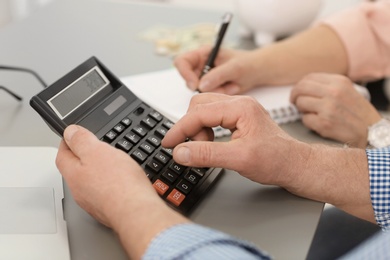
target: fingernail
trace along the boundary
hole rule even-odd
[[[187,85],[191,90],[195,90],[196,88],[196,86],[194,82],[188,82]]]
[[[199,90],[201,91],[205,91],[209,90],[210,83],[208,82],[210,81],[201,81],[199,85]]]
[[[188,163],[190,160],[190,150],[186,147],[182,147],[178,148],[175,154],[175,161],[179,162],[180,163]]]
[[[71,125],[67,127],[65,133],[64,137],[67,142],[69,142],[72,138],[75,133],[79,130],[79,127],[75,125]]]

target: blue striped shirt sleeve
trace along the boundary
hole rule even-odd
[[[149,246],[143,258],[144,259],[229,259],[271,259],[266,253],[260,251],[253,245],[245,241],[240,240],[221,232],[195,224],[180,224],[167,229],[155,237]]]
[[[390,147],[386,147],[379,149],[367,149],[366,152],[368,159],[369,170],[370,188],[370,194],[373,208],[377,224],[384,230],[388,230],[390,227]]]

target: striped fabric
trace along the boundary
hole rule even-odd
[[[384,230],[388,230],[390,227],[390,146],[385,148],[377,149],[367,149],[366,151],[368,158],[369,169],[370,175],[370,193],[375,216],[377,222],[380,227]]]

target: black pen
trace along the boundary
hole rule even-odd
[[[213,48],[211,51],[207,61],[201,73],[200,78],[210,71],[214,66],[214,63],[219,51],[222,42],[226,31],[227,31],[228,26],[232,18],[232,13],[225,13],[222,19],[222,23],[220,26],[218,34]]]

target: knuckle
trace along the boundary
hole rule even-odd
[[[192,112],[194,113],[198,113],[202,111],[203,105],[198,103],[195,103],[192,107]]]
[[[342,87],[333,87],[329,89],[329,93],[331,97],[338,99],[338,98],[342,97],[343,93],[342,89],[340,88]]]
[[[337,114],[339,109],[338,108],[337,104],[334,102],[328,102],[325,107],[324,111],[323,111],[326,118],[332,118],[333,116],[333,115]]]
[[[243,100],[243,101],[246,106],[248,106],[251,112],[255,112],[259,110],[259,108],[262,108],[262,110],[264,110],[262,106],[259,103],[254,97],[248,96]]]
[[[210,146],[211,145],[204,144],[199,145],[199,146],[195,155],[195,158],[191,158],[191,162],[192,160],[201,165],[208,165],[212,162],[214,161],[214,154]]]
[[[342,86],[346,86],[350,84],[351,82],[348,78],[342,75],[334,75],[338,78],[337,79]]]
[[[246,106],[247,107],[256,107],[260,104],[258,102],[254,97],[250,96],[239,96],[237,99],[237,101],[241,103],[241,104]]]
[[[208,97],[205,96],[211,94],[199,93],[201,94],[194,95],[190,100],[188,108],[188,111],[193,110],[199,110],[199,107],[201,107],[203,102],[201,101]]]
[[[190,99],[189,108],[191,108],[195,106],[198,102],[197,100],[199,99],[199,95],[196,95],[194,96]]]

